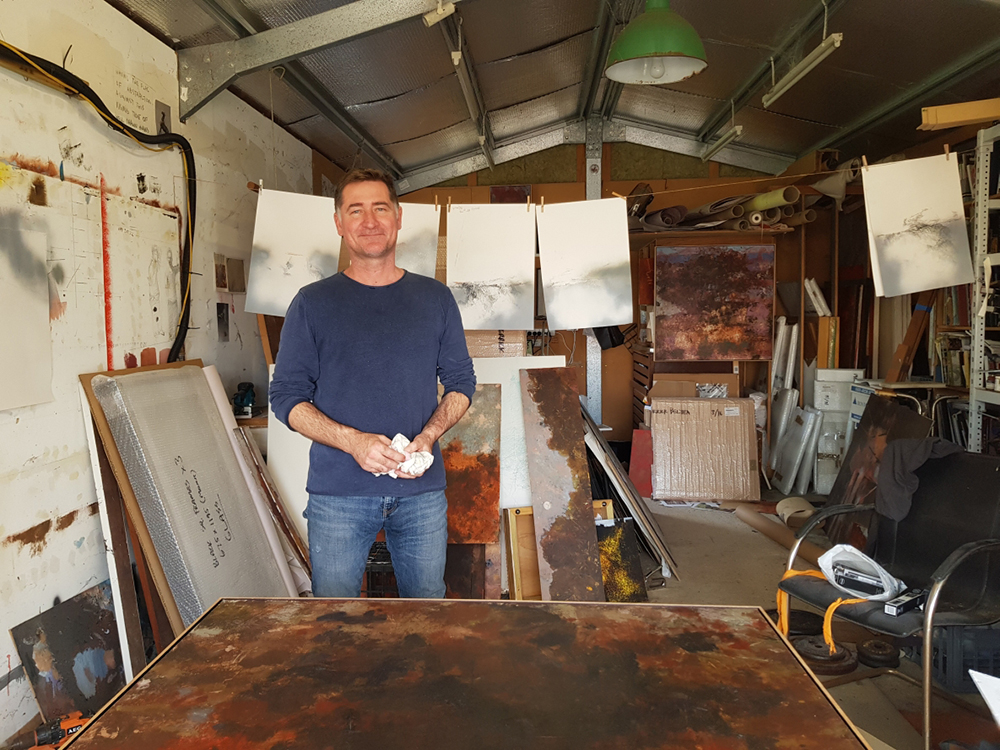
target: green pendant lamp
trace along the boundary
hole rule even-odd
[[[707,66],[705,50],[699,36],[691,24],[669,8],[669,0],[647,0],[645,11],[627,25],[612,45],[604,74],[611,80],[627,84],[663,84],[683,80],[697,74]]]

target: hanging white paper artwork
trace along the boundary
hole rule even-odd
[[[972,282],[974,278],[962,200],[957,156],[942,155],[870,166],[862,170],[874,285],[878,296],[890,297]]]
[[[521,204],[484,204],[480,205],[452,205],[447,216],[447,283],[459,305],[465,330],[530,330],[534,328],[534,281],[535,221],[533,213]]]
[[[436,269],[440,220],[440,214],[437,206],[425,204],[401,204],[402,214],[402,226],[398,233],[396,251],[396,265],[412,273],[434,278]]]
[[[50,305],[47,265],[47,238],[45,233],[21,229],[13,222],[0,223],[0,319],[5,323],[0,329],[0,351],[4,351],[8,364],[0,373],[0,411],[52,401],[52,347],[49,321]]]
[[[301,287],[337,273],[341,241],[334,222],[334,199],[272,190],[260,190],[258,201],[245,308],[247,312],[284,316],[290,303]]]
[[[610,199],[536,206],[540,264],[548,328],[553,331],[630,324],[633,318],[630,255],[625,201],[617,198]]]

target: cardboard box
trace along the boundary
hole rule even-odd
[[[655,398],[652,403],[653,474],[652,481],[653,499],[758,501],[760,496],[753,400],[747,399]]]
[[[813,406],[822,411],[846,412],[850,409],[851,401],[851,382],[832,382],[817,380],[814,385],[813,400]]]
[[[653,383],[673,381],[688,381],[697,384],[722,384],[727,386],[727,398],[738,398],[740,387],[739,375],[735,373],[655,373],[653,377]]]
[[[658,398],[671,398],[675,397],[692,398],[697,398],[698,394],[696,382],[688,380],[683,381],[663,380],[657,380],[658,376],[654,376],[654,381],[646,396],[647,402],[652,403],[653,399]]]

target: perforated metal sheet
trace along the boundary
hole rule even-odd
[[[720,104],[718,100],[653,86],[626,86],[620,97],[616,113],[623,118],[644,122],[664,125],[677,130],[695,132],[705,120]]]
[[[446,129],[415,139],[385,145],[386,149],[406,171],[453,156],[479,151],[477,129],[470,119]]]
[[[496,140],[502,140],[567,120],[575,116],[579,105],[581,85],[577,84],[531,101],[493,112],[489,114],[493,135]]]
[[[745,129],[739,143],[781,153],[793,155],[798,154],[831,133],[836,132],[836,128],[823,124],[797,119],[751,107],[745,107],[737,116],[736,123],[744,125]]]
[[[844,126],[871,110],[874,105],[888,100],[897,95],[903,90],[881,78],[834,67],[821,65],[801,80],[769,107],[772,112],[820,122],[835,126]],[[753,106],[761,106],[761,96],[756,96]],[[853,94],[847,97],[841,93],[849,91]]]
[[[584,33],[538,51],[483,64],[477,64],[476,69],[486,106],[490,111],[507,107],[545,95],[582,81],[592,42],[592,34]]]
[[[348,168],[354,164],[357,152],[357,146],[338,129],[319,114],[303,121],[288,126],[288,130],[318,151],[331,161],[342,167]],[[377,166],[366,161],[358,161],[358,166]]]
[[[188,47],[225,41],[232,38],[226,31],[217,25],[212,17],[205,12],[192,0],[107,0],[108,3],[150,31],[172,47]]]
[[[721,43],[706,39],[704,43],[709,64],[702,72],[686,80],[669,84],[670,89],[712,97],[725,101],[736,91],[751,73],[768,60],[769,50],[762,48]]]
[[[277,75],[268,70],[261,70],[238,79],[233,89],[267,114],[272,108],[272,100],[275,120],[282,124],[292,123],[317,114],[317,110],[311,105]]]
[[[671,8],[694,26],[703,39],[717,41],[721,43],[772,49],[805,18],[815,11],[820,4],[819,0],[769,0],[765,3],[709,3],[702,0],[672,0]]]
[[[243,6],[257,15],[269,26],[273,27],[282,25],[318,14],[323,11],[348,4],[351,0],[241,0]]]
[[[471,51],[477,63],[481,64],[542,49],[594,28],[597,23],[601,0],[477,0],[456,6],[462,19],[462,27]]]
[[[450,54],[440,29],[435,27],[427,28],[419,17],[401,24],[302,58],[303,64],[315,74],[341,104],[350,105],[387,99],[428,85],[453,73]]]
[[[452,74],[428,86],[390,99],[347,107],[349,113],[381,143],[391,143],[426,135],[456,124],[470,117],[457,75]]]

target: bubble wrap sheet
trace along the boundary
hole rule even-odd
[[[183,622],[187,626],[220,597],[259,596],[289,596],[288,591],[245,482],[204,375],[197,366],[94,378],[93,389],[104,411]]]

